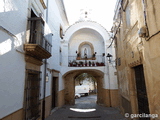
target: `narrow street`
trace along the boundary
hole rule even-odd
[[[0,120],[91,120],[133,120],[137,119],[152,120],[160,120],[160,61],[160,8],[160,0],[0,0],[0,91]]]
[[[82,120],[80,119],[87,120],[127,120],[122,116],[124,115],[121,115],[119,110],[115,108],[107,107],[100,106],[96,104],[97,95],[90,95],[89,96],[85,96],[77,99],[75,99],[75,105],[71,106],[64,106],[56,111],[50,116],[45,120]]]

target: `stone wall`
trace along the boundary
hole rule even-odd
[[[139,65],[143,65],[145,81],[146,85],[147,93],[149,104],[150,113],[155,114],[159,114],[160,112],[160,107],[159,109],[160,103],[159,104],[160,97],[158,96],[160,93],[159,87],[160,83],[159,80],[160,76],[158,71],[160,71],[160,62],[159,64],[160,56],[160,51],[159,47],[160,43],[159,38],[160,40],[159,27],[160,29],[160,24],[159,22],[160,18],[158,14],[160,10],[158,8],[160,7],[159,5],[160,1],[156,0],[152,1],[153,0],[144,0],[144,5],[142,1],[133,0],[129,0],[127,6],[119,11],[121,17],[118,18],[122,20],[120,23],[121,23],[121,27],[117,29],[117,26],[114,26],[113,29],[114,34],[116,34],[116,40],[115,38],[116,46],[117,65],[118,75],[119,91],[121,98],[121,105],[122,111],[126,112],[128,111],[134,113],[138,113],[137,97],[136,90],[135,78],[134,67]],[[149,36],[144,37],[146,38],[140,37],[138,33],[141,28],[145,26],[148,27]],[[127,101],[128,107],[124,105],[124,101]],[[146,11],[146,15],[144,15],[144,10]],[[128,20],[129,22],[131,24],[128,24]]]

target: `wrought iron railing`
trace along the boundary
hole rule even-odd
[[[51,53],[51,50],[52,46],[50,42],[49,44],[49,42],[44,36],[43,39],[44,44],[42,46],[44,49]]]
[[[51,48],[52,46],[44,36],[44,22],[42,18],[38,17],[33,17],[35,18],[31,18],[29,19],[30,23],[30,34],[29,43],[33,44],[37,44],[39,45],[49,52],[51,52]]]
[[[105,66],[105,56],[101,55],[95,55],[97,56],[92,57],[94,56],[86,56],[88,57],[84,56],[80,56],[82,57],[76,56],[69,56],[68,59],[69,63],[68,64],[69,67],[92,67],[101,66]]]

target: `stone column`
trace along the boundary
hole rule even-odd
[[[104,104],[103,101],[104,101],[103,98],[104,91],[103,90],[103,80],[102,82],[103,77],[98,76],[96,77],[95,77],[97,81],[97,104]]]
[[[71,72],[70,74],[69,74],[64,78],[65,80],[65,99],[64,97],[65,101],[65,104],[68,105],[74,105],[75,103],[75,98],[74,100],[75,92],[75,85],[73,75]]]

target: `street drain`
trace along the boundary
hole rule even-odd
[[[81,117],[75,116],[68,116],[68,118],[77,118],[84,119],[89,118],[87,119],[94,118],[101,118],[101,116],[86,116],[82,117],[81,115]]]

